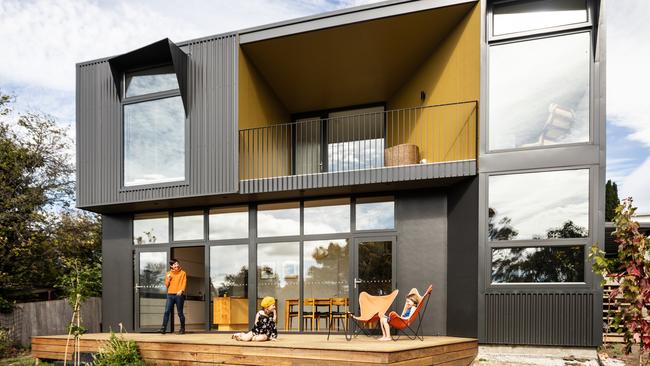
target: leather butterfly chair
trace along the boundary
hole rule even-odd
[[[423,342],[424,338],[421,333],[420,335],[422,319],[425,314],[430,296],[432,292],[433,285],[430,285],[422,297],[411,316],[407,319],[403,319],[400,315],[393,311],[389,315],[388,324],[389,322],[390,327],[397,330],[397,334],[394,338],[391,334],[391,337],[394,341],[398,340],[401,336],[405,336],[412,340],[419,339]],[[412,329],[415,325],[417,319],[417,325],[416,329]]]
[[[394,290],[390,295],[376,296],[370,295],[366,292],[360,293],[359,298],[360,316],[355,316],[349,312],[347,313],[348,319],[351,319],[356,325],[355,330],[350,333],[351,326],[347,328],[345,334],[346,340],[350,341],[354,337],[358,336],[361,331],[370,337],[371,334],[365,329],[368,325],[379,321],[381,315],[385,314],[389,309],[394,301],[399,291],[400,290]],[[330,335],[331,323],[328,332],[328,341]]]

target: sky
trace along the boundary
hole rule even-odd
[[[0,49],[4,50],[0,63],[0,90],[16,96],[15,112],[36,111],[51,115],[62,125],[74,127],[74,113],[75,63],[122,53],[167,37],[174,41],[180,41],[373,2],[368,0],[278,0],[214,1],[184,0],[181,7],[177,1],[165,0],[94,0],[0,0]],[[647,185],[650,174],[650,114],[646,112],[649,101],[645,86],[650,84],[650,70],[644,65],[650,57],[650,48],[647,41],[650,36],[650,23],[646,18],[650,11],[650,0],[617,0],[608,2],[607,22],[607,177],[618,184],[620,198],[632,196],[640,212],[650,213],[650,190]],[[69,131],[74,139],[74,128]]]

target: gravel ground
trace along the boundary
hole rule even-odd
[[[528,366],[532,365],[553,366],[599,366],[595,349],[575,349],[542,347],[480,346],[478,356],[472,365],[479,366]]]

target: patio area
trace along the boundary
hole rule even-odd
[[[214,334],[198,333],[182,335],[170,334],[164,335],[156,334],[134,333],[125,334],[125,338],[135,340],[144,359],[156,365],[181,365],[185,366],[222,364],[227,365],[410,365],[469,365],[477,355],[478,349],[477,339],[437,336],[424,337],[424,341],[403,340],[387,342],[380,342],[373,338],[361,336],[349,342],[341,334],[333,335],[328,342],[325,335],[301,334],[281,334],[278,341],[241,343],[231,339],[229,334]],[[32,338],[32,355],[42,360],[63,360],[66,340],[66,336],[43,336]],[[100,344],[110,336],[106,333],[84,334],[81,343],[81,352],[96,352]]]

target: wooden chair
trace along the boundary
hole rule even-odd
[[[432,292],[433,285],[430,285],[421,299],[413,313],[408,319],[401,318],[400,315],[393,311],[389,313],[389,318],[388,322],[390,327],[397,330],[397,337],[390,336],[394,341],[398,340],[403,335],[412,340],[419,339],[422,341],[424,340],[423,335],[420,334],[422,319],[426,311],[429,299]],[[411,327],[415,322],[417,318],[417,327],[415,330]]]
[[[336,329],[339,330],[339,324],[342,323],[345,331],[347,331],[348,325],[348,321],[347,316],[349,305],[349,300],[346,296],[346,298],[330,298],[329,328],[333,327],[334,322],[336,322]],[[341,307],[343,307],[343,311],[341,311]],[[336,310],[333,309],[336,307]]]
[[[302,314],[303,318],[303,329],[307,328],[306,324],[308,319],[309,321],[310,319],[311,331],[313,331],[315,326],[318,331],[318,323],[317,321],[319,316],[316,307],[316,303],[314,298],[305,298],[303,302],[304,305]],[[309,311],[306,307],[310,307]]]
[[[293,318],[298,318],[300,314],[299,313],[299,302],[295,302],[297,303],[289,303],[287,311],[287,320],[285,324],[285,331],[288,331],[292,329],[292,322]]]

